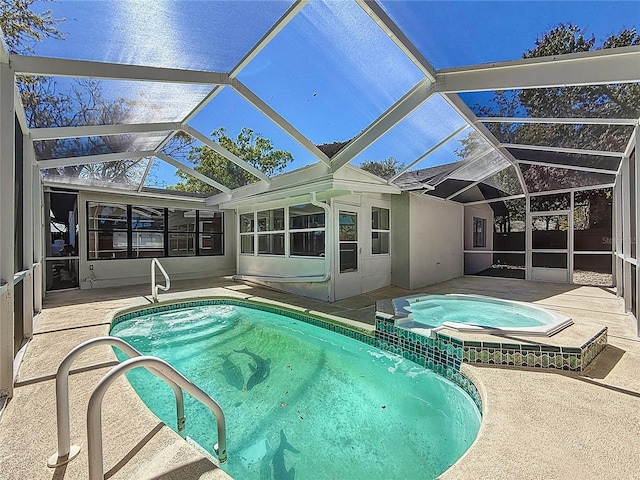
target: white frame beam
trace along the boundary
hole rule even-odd
[[[626,311],[630,311],[631,307],[632,294],[631,283],[631,272],[629,262],[631,258],[631,232],[630,234],[631,216],[630,167],[630,156],[623,158],[621,168],[622,190],[622,221],[623,229],[622,250],[624,261],[626,265],[623,269],[623,296]]]
[[[39,206],[33,202],[33,190],[39,188],[39,174],[34,179],[33,157],[30,151],[32,148],[32,143],[29,138],[28,132],[22,131],[21,140],[22,144],[23,178],[23,217],[22,221],[23,231],[23,255],[22,270],[28,271],[23,280],[23,333],[25,338],[31,339],[33,335],[34,297],[34,283],[33,264],[35,263],[34,252],[34,240],[37,234],[36,231],[39,227],[35,220],[36,219],[35,210]]]
[[[24,134],[28,134],[30,131],[27,121],[26,116],[22,102],[22,99],[19,93],[16,85],[14,85],[14,94],[15,98],[14,103],[16,111],[16,115],[21,128]]]
[[[433,82],[426,78],[417,84],[361,133],[344,147],[335,155],[331,158],[331,165],[334,172],[342,168],[368,147],[432,96],[435,90]]]
[[[312,142],[307,138],[292,125],[247,87],[237,79],[233,79],[232,86],[237,93],[266,116],[286,133],[289,135],[319,160],[329,166],[331,165],[331,160]]]
[[[265,34],[258,42],[238,63],[231,71],[228,76],[232,79],[235,78],[246,66],[295,16],[308,2],[308,0],[296,0],[282,16]],[[215,96],[221,92],[224,86],[217,86],[187,115],[183,121],[185,124],[196,116]]]
[[[561,118],[542,118],[538,117],[534,118],[528,117],[477,117],[476,123],[511,123],[534,124],[574,124],[607,125],[633,126],[638,125],[638,119],[607,118],[573,118],[569,117]]]
[[[636,334],[640,333],[640,279],[638,274],[640,273],[640,262],[637,261],[640,259],[640,250],[638,247],[638,243],[640,240],[640,208],[638,204],[640,195],[640,151],[638,148],[637,140],[640,133],[640,126],[637,126],[634,131],[635,141],[632,148],[630,145],[631,153],[635,148],[635,196],[636,202],[635,215],[636,233],[635,231],[636,243],[636,279],[635,292],[636,302],[635,306],[636,318]]]
[[[468,181],[470,180],[455,178],[455,175],[467,167],[481,160],[488,155],[493,152],[498,154],[502,156],[499,151],[494,148],[496,147],[490,146],[490,147],[471,158],[467,160],[460,160],[460,162],[464,162],[464,165],[462,165],[453,170],[435,184],[436,187],[445,181],[449,179]],[[498,172],[510,167],[504,167],[482,178],[483,180],[493,175]],[[513,164],[507,160],[511,167]]]
[[[471,67],[444,69],[436,72],[436,90],[441,93],[455,93],[477,91],[523,89],[640,82],[640,46],[632,46],[612,49],[605,49],[547,57],[541,57],[479,65]]]
[[[165,122],[161,123],[129,124],[107,125],[96,125],[84,126],[62,127],[40,128],[29,129],[32,140],[48,140],[70,138],[77,138],[95,136],[100,136],[119,135],[135,133],[154,133],[180,130],[183,125],[179,122]]]
[[[0,230],[0,280],[5,283],[0,289],[0,396],[5,396],[9,398],[13,397],[14,337],[14,273],[15,239],[14,235],[15,225],[15,164],[14,127],[15,97],[14,92],[15,76],[8,63],[0,63],[0,224],[4,226]]]
[[[447,143],[457,135],[466,129],[471,127],[466,123],[460,127],[440,141],[426,152],[417,158],[392,177],[388,179],[387,183],[391,183],[411,168],[430,155],[439,149]]]
[[[504,197],[503,197],[496,199],[490,199],[480,200],[472,202],[462,203],[461,204],[465,206],[469,206],[480,205],[489,203],[493,203],[501,201],[511,200],[518,199],[524,199],[526,198],[525,194],[517,194],[519,195],[515,195]]]
[[[482,123],[476,123],[476,116],[461,98],[456,94],[444,94],[443,97],[462,117],[466,119],[481,136],[487,141],[505,158],[514,166],[522,189],[525,195],[528,195],[528,189],[522,173],[518,165],[516,160],[510,152],[505,148],[501,148],[499,142],[491,132]]]
[[[625,157],[630,157],[632,152],[633,152],[634,148],[636,148],[636,141],[638,137],[638,133],[639,129],[637,125],[628,142],[623,155]]]
[[[198,179],[202,181],[207,184],[216,188],[224,193],[229,193],[231,190],[227,187],[185,165],[169,156],[162,153],[158,152],[154,155],[160,159]]]
[[[368,0],[356,0],[358,4],[382,30],[423,73],[432,82],[436,80],[436,72],[419,50],[413,44],[387,14],[381,6],[376,1]]]
[[[493,172],[470,184],[464,187],[452,194],[447,197],[446,196],[446,200],[450,200],[462,193],[474,187],[483,182],[494,175],[508,168],[514,167],[517,171],[517,167],[511,164],[510,166],[501,169]],[[464,166],[477,162],[490,153],[492,151],[496,151],[493,149],[489,149],[480,154],[474,159]],[[462,169],[464,167],[460,167],[454,171],[449,174],[445,179],[453,178],[456,172]],[[503,197],[498,199],[494,199],[494,201],[500,201]],[[438,185],[444,181],[443,179]],[[525,195],[523,194],[516,194],[519,195]]]
[[[610,170],[587,167],[583,167],[558,163],[541,162],[533,161],[521,160],[517,160],[518,163],[521,164],[531,165],[572,170],[582,171],[592,173],[604,174],[609,175],[615,176],[618,170]]]
[[[573,148],[557,147],[534,145],[518,144],[500,143],[498,146],[502,148],[509,148],[529,150],[537,151],[552,152],[572,154],[603,156],[622,158],[624,154],[623,152],[617,152],[583,149]]]
[[[116,80],[124,80],[206,85],[226,85],[231,81],[227,73],[142,66],[80,60],[74,60],[32,56],[10,55],[10,63],[18,74],[79,78],[90,78]]]
[[[230,72],[229,76],[234,79],[266,46],[305,6],[309,0],[295,0],[292,4],[278,20],[263,36],[256,44],[237,64]]]
[[[191,197],[187,195],[180,195],[182,192],[166,194],[157,191],[147,192],[143,191],[138,193],[136,190],[114,190],[113,188],[90,185],[72,185],[74,191],[89,192],[112,194],[116,193],[132,197],[160,199],[172,201],[193,202],[204,205],[205,201],[205,197]],[[60,183],[43,180],[43,186],[47,189],[62,187]]]
[[[153,151],[141,151],[137,152],[125,152],[104,154],[83,156],[62,158],[58,159],[42,160],[37,161],[38,168],[42,169],[55,168],[78,165],[98,163],[123,160],[127,159],[151,157],[157,154]]]

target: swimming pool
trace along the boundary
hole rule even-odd
[[[165,360],[218,401],[226,416],[228,462],[221,467],[236,479],[434,478],[455,462],[469,447],[476,437],[480,423],[480,413],[467,393],[446,379],[414,363],[361,342],[285,316],[237,305],[204,305],[145,314],[114,323],[111,334],[124,339],[143,353],[157,356]],[[169,388],[143,369],[135,369],[128,374],[129,380],[142,399],[161,420],[176,430],[175,403]],[[215,420],[201,405],[186,394],[187,435],[208,451],[216,440]]]
[[[421,294],[393,299],[396,326],[416,330],[436,329],[442,327],[453,328],[457,330],[486,333],[541,335],[549,336],[574,323],[570,317],[529,303],[505,300],[477,295],[451,294],[438,295]]]

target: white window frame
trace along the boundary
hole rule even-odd
[[[391,251],[391,208],[374,205],[372,204],[370,214],[371,212],[370,218],[372,218],[373,212],[374,209],[385,210],[388,212],[388,229],[382,229],[380,228],[374,229],[372,224],[371,231],[371,256],[389,256]],[[387,241],[388,248],[388,252],[375,253],[373,250],[373,238],[374,234],[386,234],[388,237],[388,243]]]
[[[325,217],[325,223],[324,227],[290,228],[290,207],[288,206],[274,208],[257,210],[250,212],[238,213],[238,249],[239,255],[250,256],[303,259],[306,258],[311,259],[324,258],[323,256],[303,255],[292,255],[290,245],[290,235],[294,233],[323,232],[325,244],[325,255],[327,242],[326,233],[326,225],[327,219],[326,212],[322,212]],[[272,234],[284,234],[284,254],[275,254],[259,253],[259,235],[269,235]],[[284,210],[284,229],[274,230],[260,230],[258,223],[258,213],[261,212],[275,211],[276,210]],[[253,214],[253,230],[250,232],[241,232],[242,216],[247,216]],[[247,237],[252,237],[253,252],[242,253],[242,239]]]

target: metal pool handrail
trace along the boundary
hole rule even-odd
[[[164,291],[168,291],[170,288],[170,279],[166,271],[157,258],[153,258],[151,262],[151,283],[152,297],[154,302],[157,303],[158,301],[158,292],[161,288]],[[159,268],[164,277],[165,281],[165,285],[156,285],[156,266]]]
[[[106,345],[115,346],[130,357],[141,357],[141,353],[125,341],[116,337],[105,336],[88,340],[75,347],[65,357],[58,368],[56,376],[56,408],[57,430],[57,451],[48,460],[47,465],[52,468],[65,464],[77,457],[80,451],[80,446],[70,444],[70,417],[68,377],[72,363],[78,355],[91,347],[99,345]],[[178,431],[181,432],[185,428],[184,405],[182,389],[174,382],[168,381],[169,386],[173,389],[176,399],[176,404]]]
[[[218,434],[218,443],[214,445],[214,450],[217,454],[220,464],[227,461],[226,442],[226,431],[224,415],[218,403],[202,390],[183,376],[167,363],[159,358],[148,356],[139,356],[128,360],[115,367],[104,376],[97,385],[89,399],[87,415],[87,442],[89,473],[89,480],[103,480],[104,476],[103,465],[101,410],[103,397],[111,384],[120,376],[129,370],[141,366],[146,368],[152,373],[169,383],[176,383],[211,410],[216,419]]]

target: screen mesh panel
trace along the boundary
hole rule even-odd
[[[316,144],[346,141],[357,134],[423,78],[420,71],[364,12],[355,2],[310,2],[249,64],[237,77]]]

